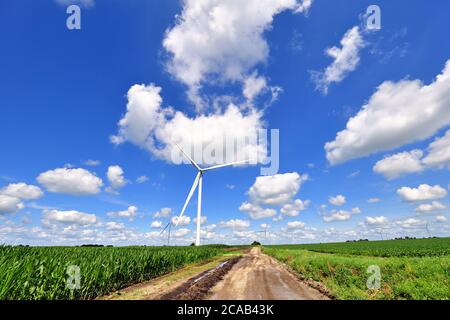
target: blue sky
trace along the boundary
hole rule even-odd
[[[450,78],[450,44],[448,39],[450,3],[438,0],[432,5],[417,1],[323,1],[267,0],[264,6],[258,1],[132,1],[35,1],[19,0],[0,3],[1,73],[0,242],[59,245],[91,242],[109,244],[164,244],[166,235],[160,236],[160,227],[179,214],[196,173],[191,165],[174,165],[168,157],[172,141],[201,143],[222,132],[238,134],[256,128],[279,129],[279,170],[270,176],[261,176],[260,165],[225,168],[207,173],[204,179],[202,243],[247,243],[255,239],[273,243],[297,243],[370,238],[429,235],[449,236],[448,207],[450,152]],[[195,238],[196,196],[187,209],[190,222],[175,229],[174,244],[188,244]],[[71,2],[81,6],[81,30],[68,30],[66,8]],[[366,9],[376,3],[381,11],[381,29],[367,30]],[[256,232],[267,227],[267,238]],[[235,110],[238,121],[231,117],[228,111]]]

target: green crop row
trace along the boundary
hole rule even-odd
[[[450,255],[450,238],[429,238],[427,239],[390,240],[384,241],[362,241],[356,242],[334,243],[312,244],[273,246],[277,248],[290,249],[299,249],[317,252],[328,253],[371,256],[388,257],[415,257],[438,256]]]
[[[173,271],[191,263],[197,262],[211,258],[222,252],[223,247],[219,246],[185,247],[20,247],[0,246],[0,299],[91,299],[115,291],[125,286],[154,278]]]

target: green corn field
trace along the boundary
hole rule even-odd
[[[273,247],[287,249],[300,249],[317,252],[343,254],[388,257],[416,257],[441,256],[450,255],[450,238],[430,238],[426,239],[415,239],[397,240],[375,241],[344,242],[338,243],[305,244],[297,245],[279,245]]]
[[[176,270],[188,264],[206,260],[222,252],[222,246],[183,247],[22,247],[0,246],[0,300],[5,299],[15,300],[20,299],[92,299],[132,284],[148,280]]]

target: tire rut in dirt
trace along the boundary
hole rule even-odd
[[[208,270],[201,273],[195,277],[187,281],[181,285],[170,292],[163,295],[157,298],[159,300],[202,300],[206,298],[209,293],[210,289],[227,274],[230,269],[241,259],[241,257],[237,257],[226,261],[217,267],[213,269]]]

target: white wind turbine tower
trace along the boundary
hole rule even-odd
[[[190,200],[198,185],[198,203],[197,212],[196,235],[196,240],[195,245],[198,246],[200,245],[200,230],[201,220],[202,198],[202,184],[203,174],[207,171],[233,165],[245,163],[249,162],[251,160],[247,160],[229,163],[217,165],[206,168],[202,168],[187,154],[184,151],[177,143],[176,145],[187,159],[190,161],[192,165],[196,168],[198,172],[190,191],[182,209],[181,213],[178,218],[175,225],[177,227],[180,220],[183,215]]]

